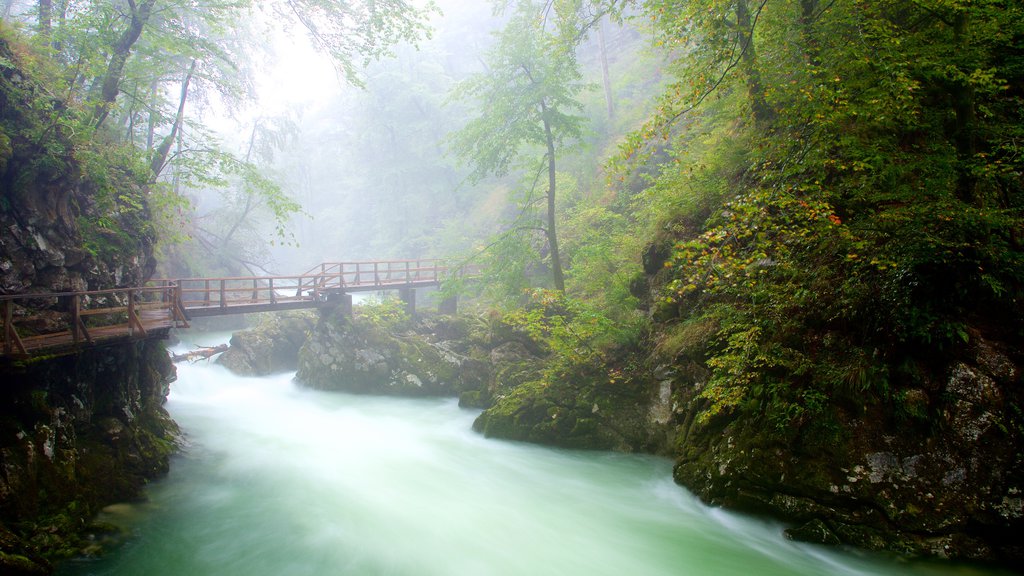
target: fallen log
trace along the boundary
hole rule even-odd
[[[213,347],[204,347],[181,354],[172,354],[171,357],[172,362],[176,363],[184,361],[195,362],[199,360],[206,359],[229,349],[229,344],[221,344]]]

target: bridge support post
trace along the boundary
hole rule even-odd
[[[353,299],[351,294],[343,292],[336,296],[339,309],[344,317],[349,318],[353,318]]]
[[[399,289],[399,297],[405,304],[405,311],[410,316],[414,316],[415,314],[416,293],[415,288],[408,287],[410,288],[403,288]]]
[[[456,315],[458,311],[458,295],[453,295],[441,300],[438,305],[438,313],[446,315]]]

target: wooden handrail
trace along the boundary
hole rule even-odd
[[[144,338],[148,336],[147,321],[141,316],[146,313],[151,326],[187,326],[186,317],[179,307],[180,289],[174,282],[158,286],[150,286],[73,292],[35,293],[0,296],[3,313],[3,353],[7,356],[29,354],[30,350],[59,346],[77,346],[96,343],[96,331],[102,332],[105,338],[115,337],[122,334],[130,338]],[[37,335],[25,336],[18,333],[17,323],[44,318],[49,322],[58,321],[57,330],[49,330]],[[53,301],[48,306],[40,306],[39,301]],[[14,314],[17,307],[23,309],[20,315]],[[86,323],[87,317],[93,319],[93,326]]]
[[[348,291],[404,288],[412,286],[437,285],[456,270],[437,259],[409,259],[401,260],[326,262],[301,275],[240,276],[209,278],[153,279],[146,286],[89,291],[0,295],[0,310],[4,355],[25,355],[31,350],[54,346],[92,344],[101,339],[122,335],[130,337],[148,337],[149,327],[188,326],[188,311],[203,315],[214,314],[321,306],[331,294]],[[16,323],[40,317],[39,312],[49,311],[48,323],[60,317],[60,330],[27,337],[19,334]]]

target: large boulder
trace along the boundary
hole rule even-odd
[[[444,325],[436,321],[382,325],[366,318],[350,318],[340,310],[324,312],[312,335],[300,351],[297,382],[313,388],[371,394],[415,396],[457,395],[464,390],[479,389],[486,378],[486,367],[468,356],[439,327]]]
[[[317,317],[314,312],[301,311],[269,314],[264,315],[259,324],[253,328],[234,333],[230,341],[230,348],[220,355],[217,362],[237,374],[245,376],[258,376],[295,370],[298,366],[299,351],[316,325]]]

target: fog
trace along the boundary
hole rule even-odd
[[[508,197],[518,175],[476,183],[466,181],[467,171],[449,151],[445,139],[476,113],[473,103],[451,97],[460,81],[485,70],[484,56],[506,16],[495,12],[489,2],[448,0],[437,2],[440,12],[432,15],[430,37],[414,46],[404,42],[393,49],[393,56],[379,59],[358,71],[363,86],[354,85],[299,31],[271,27],[265,62],[255,72],[256,100],[242,110],[227,111],[217,104],[197,111],[203,122],[240,154],[263,154],[259,161],[265,172],[302,210],[289,219],[283,235],[276,234],[267,211],[252,211],[236,231],[232,251],[240,252],[251,270],[284,274],[301,273],[322,262],[436,257],[465,259],[481,249],[519,210]],[[587,115],[594,120],[587,128],[594,141],[608,136],[596,41],[587,41],[579,50],[579,60],[594,88],[586,95]],[[242,202],[237,197],[232,205],[219,190],[190,190],[201,227],[234,227]],[[642,41],[640,33],[610,23],[611,57],[615,66],[617,53],[633,55]],[[641,83],[620,86],[623,98],[650,97],[650,90]],[[595,184],[596,165],[578,165],[572,180],[591,179],[583,187]],[[631,63],[624,56],[617,64],[627,69]],[[628,117],[617,129],[620,133],[630,126]]]
[[[431,37],[415,46],[405,43],[393,48],[393,57],[382,58],[359,70],[360,87],[345,79],[326,54],[318,52],[305,34],[274,28],[268,47],[268,59],[255,76],[257,99],[243,110],[227,111],[221,103],[200,111],[204,121],[231,147],[243,154],[253,139],[263,151],[262,166],[283,192],[301,205],[301,211],[288,220],[285,237],[275,236],[267,214],[254,213],[244,227],[252,236],[236,248],[250,252],[244,258],[276,274],[300,273],[321,262],[438,257],[463,253],[497,223],[497,213],[480,216],[479,189],[464,184],[457,160],[446,155],[444,140],[450,130],[459,126],[469,112],[464,104],[446,102],[457,82],[482,69],[481,57],[500,21],[487,2],[446,1],[437,3],[442,12],[431,17]],[[190,190],[199,217],[209,222],[227,207],[219,190]],[[259,239],[273,238],[273,244],[261,243]]]
[[[546,151],[526,145],[523,162],[499,178],[467,179],[469,171],[451,151],[449,137],[488,106],[486,102],[456,96],[461,81],[486,72],[487,52],[511,14],[494,8],[503,2],[448,0],[417,3],[428,22],[391,13],[379,29],[366,14],[351,20],[330,11],[359,10],[366,5],[299,0],[243,3],[215,0],[203,5],[158,0],[132,53],[104,128],[111,138],[133,144],[149,162],[163,153],[167,161],[156,163],[152,202],[159,238],[160,277],[180,277],[301,273],[322,262],[438,257],[463,260],[477,254],[518,217],[538,207],[523,204],[531,174]],[[661,56],[646,49],[650,40],[629,21],[606,21],[607,51],[589,36],[575,50],[583,80],[593,86],[578,95],[583,131],[559,147],[559,211],[606,193],[600,167],[619,140],[640,124],[656,93]],[[87,52],[97,38],[114,37],[130,23],[137,5],[126,0],[50,2],[53,58],[68,66],[91,57],[98,72],[107,54]],[[4,20],[31,33],[40,29],[41,2],[7,0],[0,5]],[[75,75],[67,92],[85,104],[96,95],[86,87],[101,84],[96,71]],[[525,240],[537,254],[546,250],[541,236]],[[602,74],[600,54],[605,54],[612,75]],[[549,12],[536,17],[553,33]]]

